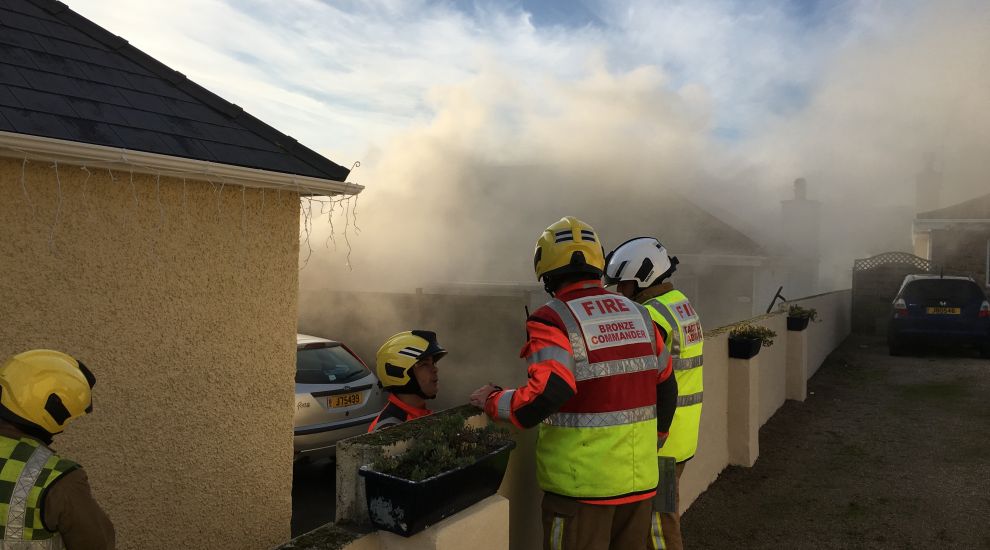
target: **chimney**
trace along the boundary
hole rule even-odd
[[[804,178],[798,178],[793,182],[794,198],[782,201],[782,234],[783,254],[787,259],[788,273],[785,289],[795,297],[806,296],[818,291],[818,274],[820,258],[820,240],[821,206],[818,201],[808,199],[808,184]]]

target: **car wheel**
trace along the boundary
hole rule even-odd
[[[980,347],[980,358],[990,358],[990,342],[984,342]]]

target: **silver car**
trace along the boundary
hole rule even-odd
[[[295,381],[294,453],[296,459],[307,456],[332,455],[337,441],[366,432],[370,424],[384,407],[387,399],[376,376],[361,359],[342,343],[309,335],[297,334],[297,361]]]

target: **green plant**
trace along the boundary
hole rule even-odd
[[[728,337],[732,338],[754,340],[759,340],[763,347],[770,347],[774,343],[773,339],[777,336],[775,332],[768,328],[760,325],[748,324],[749,323],[735,326],[730,332]]]
[[[382,456],[371,465],[374,470],[414,481],[419,481],[441,473],[471,464],[483,456],[497,449],[510,439],[508,431],[491,423],[482,428],[473,428],[465,426],[466,417],[454,414],[438,418],[420,432],[406,451],[397,456]]]
[[[788,310],[787,316],[797,318],[807,318],[812,322],[819,322],[818,317],[818,311],[814,308],[804,308],[796,304],[790,306]]]

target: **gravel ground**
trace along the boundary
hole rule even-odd
[[[760,431],[761,456],[753,468],[728,467],[682,518],[683,535],[687,548],[939,548],[990,549],[990,362],[967,350],[929,350],[911,357],[889,357],[883,340],[853,336],[834,352],[809,383],[809,398],[803,403],[788,401]]]
[[[336,464],[332,458],[298,461],[293,466],[293,476],[291,536],[296,537],[334,520],[336,499],[335,483]]]

